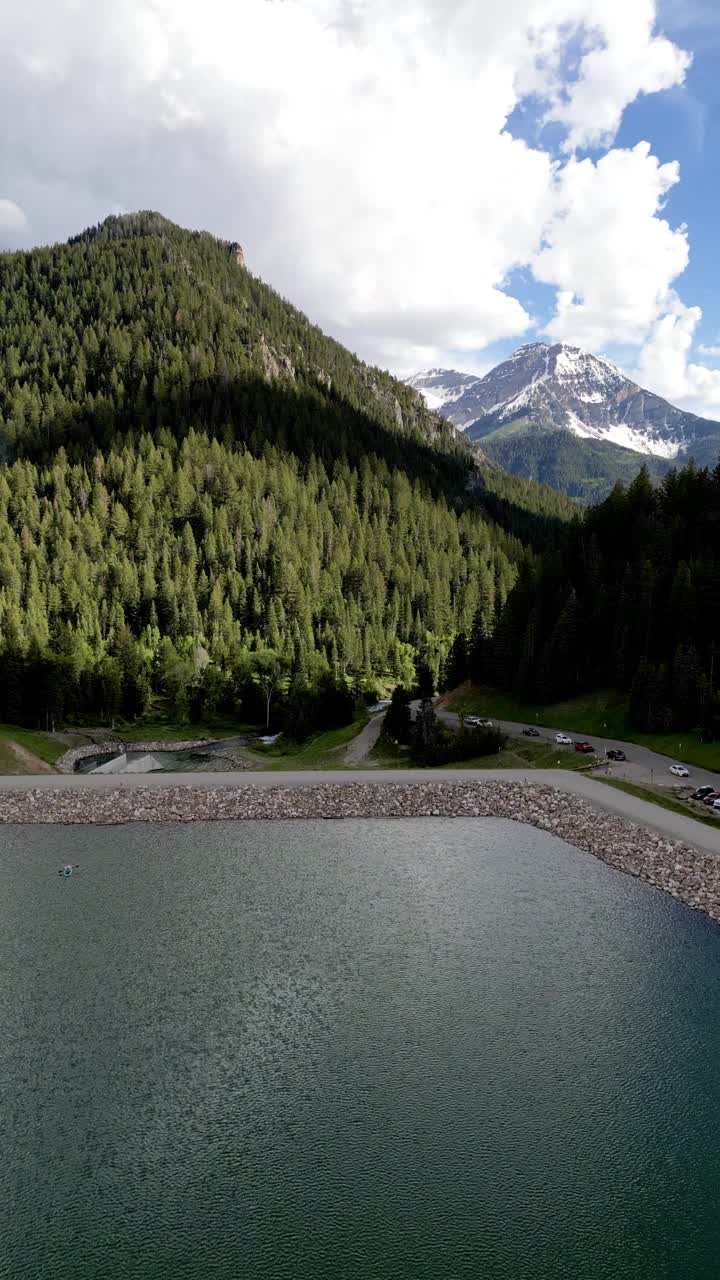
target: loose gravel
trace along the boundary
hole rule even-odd
[[[182,822],[257,819],[313,819],[435,817],[499,817],[534,825],[561,838],[623,872],[643,880],[715,920],[720,920],[720,858],[598,810],[582,798],[542,785],[521,785],[509,782],[386,783],[358,782],[261,789],[245,784],[198,790],[190,786],[162,788],[50,789],[0,792],[0,823],[81,824],[111,825],[132,822]]]

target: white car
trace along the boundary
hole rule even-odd
[[[572,739],[566,734],[560,732],[555,735],[555,740],[557,744],[564,745],[572,745]]]
[[[670,773],[679,777],[689,777],[689,770],[683,765],[673,764],[675,765],[670,766]]]
[[[713,803],[712,808],[720,811],[720,799],[716,799]]]
[[[484,728],[488,729],[493,728],[493,724],[492,720],[475,715],[466,717],[465,722],[466,725],[472,727]]]

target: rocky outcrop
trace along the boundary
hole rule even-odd
[[[295,369],[289,357],[284,353],[278,353],[267,341],[264,335],[260,337],[259,352],[264,374],[269,381],[282,380],[295,381]]]
[[[230,253],[237,265],[246,270],[246,260],[242,246],[238,242],[234,242],[229,245]]]
[[[130,822],[179,822],[252,819],[449,818],[499,817],[534,825],[587,852],[620,871],[642,880],[714,919],[720,921],[720,858],[593,808],[588,802],[550,787],[499,782],[397,783],[345,783],[264,788],[250,785],[210,787],[181,786],[155,787],[73,787],[0,792],[0,823],[116,824]]]

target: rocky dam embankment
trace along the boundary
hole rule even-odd
[[[589,802],[549,786],[499,782],[454,782],[400,783],[367,782],[260,788],[242,784],[208,789],[189,786],[161,788],[67,788],[6,791],[0,793],[0,823],[119,824],[130,822],[174,822],[244,820],[440,817],[497,817],[536,825],[615,868],[653,886],[714,919],[720,921],[720,858],[632,823],[621,817],[596,810]]]

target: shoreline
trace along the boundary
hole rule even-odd
[[[598,805],[585,796],[540,781],[455,779],[418,781],[338,780],[289,785],[277,777],[261,787],[251,781],[200,787],[185,785],[115,787],[42,787],[0,790],[0,824],[81,825],[122,825],[129,822],[167,822],[371,818],[503,818],[537,826],[622,872],[647,883],[720,922],[720,856]]]

